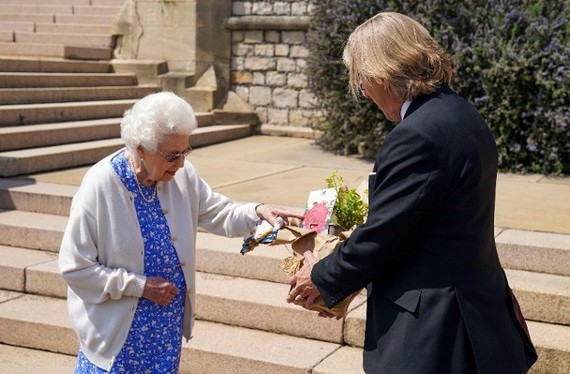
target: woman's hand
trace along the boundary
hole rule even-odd
[[[304,215],[295,213],[283,208],[278,207],[267,204],[259,204],[256,208],[256,212],[259,218],[263,219],[270,223],[273,227],[276,225],[278,217],[282,217],[284,226],[288,224],[288,217],[292,217],[302,219]]]
[[[142,297],[147,299],[161,306],[168,305],[174,298],[179,292],[178,288],[168,281],[161,277],[147,277]]]

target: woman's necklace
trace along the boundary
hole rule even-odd
[[[135,182],[136,184],[141,197],[147,204],[149,204],[153,202],[157,195],[157,190],[156,185],[157,184],[153,185],[152,190],[153,190],[151,195],[148,199],[143,192],[141,187],[141,183],[138,180],[136,176],[136,171],[134,165],[134,164],[131,159],[128,159],[129,164],[133,171]]]

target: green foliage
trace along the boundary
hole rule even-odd
[[[334,224],[338,225],[345,229],[351,229],[363,223],[368,211],[368,204],[361,200],[361,196],[357,193],[355,189],[350,189],[343,185],[343,178],[335,171],[325,180],[327,184],[327,188],[334,188],[337,193],[337,198],[333,210],[333,216],[332,220]]]
[[[321,101],[326,118],[314,126],[325,132],[319,142],[322,147],[335,153],[348,154],[359,153],[366,157],[374,157],[387,134],[395,126],[386,120],[373,103],[365,100],[355,102],[349,93],[346,69],[341,61],[344,44],[355,27],[380,11],[397,11],[415,17],[427,28],[449,53],[454,69],[452,88],[468,99],[485,118],[495,137],[498,149],[500,170],[520,173],[529,172],[558,175],[570,173],[570,85],[568,79],[570,48],[570,2],[566,0],[513,0],[509,1],[465,0],[461,5],[445,0],[321,0],[314,2],[310,48],[311,52],[308,66],[312,79],[312,88]]]

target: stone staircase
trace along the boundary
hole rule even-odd
[[[289,255],[285,247],[260,248],[243,256],[239,254],[241,238],[223,238],[200,231],[197,246],[197,320],[193,339],[183,345],[181,372],[204,373],[213,372],[261,373],[360,373],[365,317],[365,298],[362,294],[352,303],[347,317],[340,321],[318,318],[316,314],[286,303],[284,298],[288,290],[286,278],[279,267],[280,260]],[[78,347],[67,317],[65,300],[66,286],[57,273],[57,254],[72,197],[78,187],[37,182],[29,180],[2,178],[0,184],[0,328],[0,356],[10,358],[19,353],[34,357],[52,352],[54,362],[64,360],[70,372],[75,359],[64,355],[76,355]],[[520,302],[540,357],[533,370],[538,373],[568,373],[570,369],[570,243],[569,235],[497,229],[496,235],[501,259],[510,283]]]
[[[0,0],[0,178],[91,164],[122,146],[119,124],[123,113],[138,99],[150,93],[162,90],[159,83],[170,82],[171,76],[164,63],[143,61],[140,65],[146,72],[142,80],[131,72],[126,72],[133,61],[110,60],[114,44],[111,28],[113,18],[125,0],[29,0],[24,5],[14,0]],[[239,138],[251,135],[255,122],[252,116],[225,112],[210,105],[206,111],[197,114],[199,127],[191,138],[191,145],[195,147]],[[195,89],[194,99],[200,101],[202,92]],[[147,72],[153,70],[157,73],[154,79],[149,78]],[[205,105],[194,105],[198,110]]]
[[[0,0],[0,55],[15,56],[43,56],[59,58],[91,59],[108,60],[112,57],[115,41],[111,31],[112,21],[124,2],[123,0],[36,0],[21,2],[14,0]]]
[[[13,57],[0,57],[0,177],[6,177],[91,164],[124,145],[120,137],[120,121],[124,111],[132,106],[136,100],[150,93],[162,90],[158,85],[139,85],[134,74],[114,73],[111,63],[102,61],[75,61],[56,59]],[[197,113],[199,127],[192,136],[191,145],[195,147],[229,140],[251,135],[253,122],[246,121],[228,124],[216,119],[218,113],[210,112]]]

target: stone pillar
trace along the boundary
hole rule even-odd
[[[219,85],[226,86],[217,88],[227,92],[228,87],[231,50],[231,34],[224,26],[224,19],[231,15],[231,0],[127,0],[115,22],[115,32],[118,36],[118,43],[114,57],[120,60],[155,61],[166,61],[170,72],[182,75],[187,74],[191,78],[185,80],[195,84],[213,65]]]

